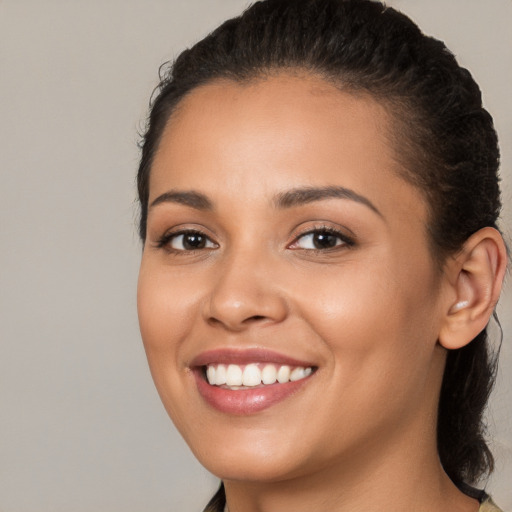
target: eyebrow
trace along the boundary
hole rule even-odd
[[[293,189],[277,194],[274,199],[274,205],[279,209],[291,208],[314,202],[333,198],[338,199],[345,199],[354,201],[367,207],[383,218],[382,214],[370,200],[350,189],[339,186],[328,186],[326,187],[303,187]],[[150,208],[163,203],[173,203],[182,204],[201,211],[210,211],[214,209],[212,201],[205,195],[196,191],[181,191],[171,190],[162,194],[152,201]]]
[[[175,191],[171,190],[164,193],[157,197],[150,205],[151,208],[159,204],[166,203],[176,203],[185,205],[198,210],[204,211],[213,210],[213,204],[204,194],[194,191]]]
[[[326,187],[306,187],[294,189],[278,194],[274,201],[277,208],[290,208],[317,201],[334,198],[339,199],[348,199],[362,204],[370,209],[381,217],[384,216],[370,200],[350,189],[339,186],[328,186]]]

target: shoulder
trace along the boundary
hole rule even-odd
[[[463,482],[458,482],[456,485],[463,493],[472,498],[477,499],[480,503],[479,512],[503,512],[493,501],[491,497],[484,490],[480,490],[473,487]]]
[[[504,512],[498,507],[497,507],[490,497],[486,497],[481,503],[479,510],[479,512]]]

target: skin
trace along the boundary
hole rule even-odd
[[[436,411],[446,352],[438,342],[451,294],[430,253],[426,231],[427,209],[421,193],[400,177],[394,151],[386,136],[392,125],[385,109],[370,97],[345,93],[315,77],[279,75],[246,85],[218,81],[196,89],[183,100],[165,130],[152,167],[149,203],[170,191],[196,191],[211,202],[211,210],[163,199],[148,210],[148,232],[141,264],[138,297],[141,332],[154,381],[168,413],[202,465],[224,480],[230,512],[273,511],[429,511],[433,510],[476,511],[479,504],[456,490],[439,465],[436,447]],[[212,408],[200,396],[189,365],[203,351],[225,348],[267,348],[313,364],[318,369],[296,394],[254,415],[229,415]],[[372,206],[351,198],[325,197],[304,204],[276,207],[276,197],[296,187],[344,187],[365,198]],[[192,227],[208,237],[208,246],[198,251],[185,250],[178,235],[161,248],[162,235]],[[342,237],[332,249],[313,250],[305,233],[326,228],[339,231]]]

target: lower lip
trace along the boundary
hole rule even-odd
[[[194,372],[198,390],[203,399],[211,406],[223,413],[235,415],[250,415],[264,410],[278,403],[295,394],[312,376],[295,381],[281,384],[278,383],[251,389],[232,390],[210,385],[204,378],[200,369]]]

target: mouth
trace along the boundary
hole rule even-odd
[[[270,407],[294,395],[312,379],[318,367],[310,363],[283,356],[269,351],[256,349],[240,351],[234,350],[221,350],[205,353],[194,360],[191,366],[199,393],[208,405],[225,414],[241,415],[254,414]]]
[[[209,384],[213,386],[218,386],[235,391],[258,388],[273,385],[277,383],[282,384],[301,380],[311,375],[316,368],[312,366],[305,367],[256,362],[244,365],[232,364],[209,364],[203,367],[203,374]]]

